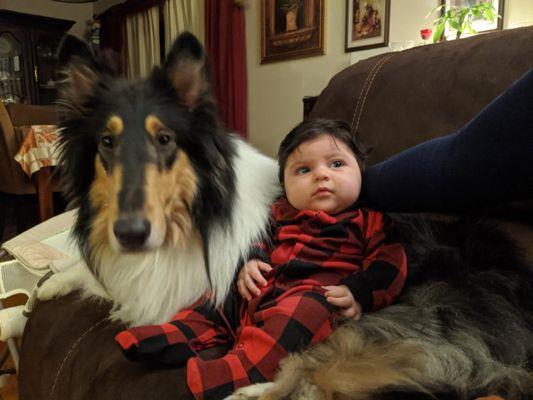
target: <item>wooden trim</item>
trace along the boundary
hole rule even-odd
[[[35,29],[38,26],[45,30],[48,28],[54,28],[54,29],[66,31],[72,27],[76,21],[61,19],[30,14],[21,13],[13,11],[7,10],[0,10],[0,19],[9,22],[15,22],[19,25],[25,25],[30,26]]]

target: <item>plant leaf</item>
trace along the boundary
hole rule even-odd
[[[443,33],[445,26],[445,22],[435,27],[434,35],[433,36],[433,43],[438,43]]]
[[[469,20],[465,25],[465,29],[462,31],[467,30],[471,34],[475,34],[477,33],[473,27],[473,26]]]

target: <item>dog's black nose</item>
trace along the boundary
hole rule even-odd
[[[151,227],[149,222],[143,218],[124,218],[116,221],[114,224],[113,230],[116,237],[121,246],[128,250],[139,250],[144,246],[147,239],[150,234]]]

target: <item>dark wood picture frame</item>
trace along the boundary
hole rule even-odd
[[[325,9],[325,0],[261,0],[260,24],[261,28],[261,64],[272,62],[325,54],[324,36],[325,32],[325,23],[324,19]]]
[[[485,33],[492,32],[503,29],[503,23],[505,7],[505,0],[489,0],[492,4],[497,3],[496,9],[498,14],[502,18],[497,18],[492,25],[496,25],[487,29],[475,29],[479,33]],[[441,0],[441,5],[446,5],[446,10],[450,5],[456,5],[458,1],[456,0]],[[443,31],[443,36],[446,37],[452,33],[448,30],[447,26],[444,32]],[[477,4],[485,0],[474,0]],[[443,15],[445,11],[443,7],[441,10],[441,15]]]
[[[349,52],[365,50],[382,47],[387,47],[389,43],[390,17],[390,11],[391,7],[390,0],[378,0],[374,1],[372,6],[367,6],[363,9],[364,0],[346,0],[345,42],[345,52]]]

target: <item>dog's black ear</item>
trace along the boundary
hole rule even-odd
[[[92,50],[87,43],[71,35],[66,35],[60,44],[57,55],[59,66],[62,75],[59,85],[59,97],[58,104],[60,107],[60,117],[66,117],[78,115],[84,111],[86,101],[94,91],[94,88],[100,77],[102,69],[96,59]]]
[[[73,59],[77,58],[77,59],[86,61],[86,63],[92,63],[94,59],[93,52],[87,43],[80,39],[72,35],[65,35],[62,40],[58,47],[57,58],[59,63],[59,67],[62,68],[66,67]]]
[[[210,93],[209,74],[209,68],[206,54],[202,45],[194,35],[189,32],[183,32],[175,41],[168,55],[163,67],[163,71],[174,89],[184,104],[191,109],[195,107],[202,96]]]

